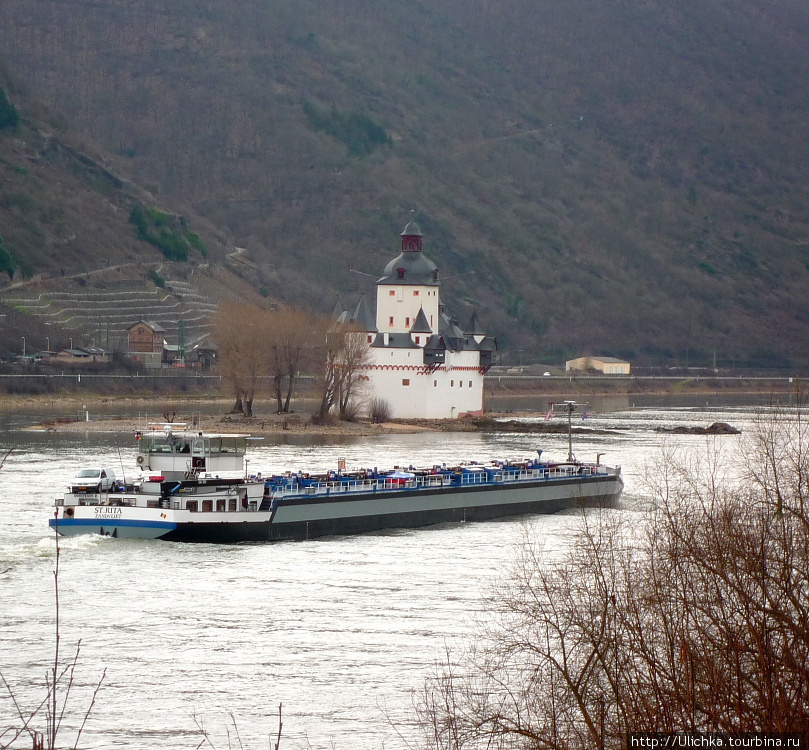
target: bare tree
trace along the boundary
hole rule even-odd
[[[342,348],[340,363],[337,393],[337,400],[338,414],[341,420],[354,420],[361,406],[365,390],[364,386],[368,379],[366,371],[370,358],[370,350],[364,333],[354,331],[350,326],[342,332]]]
[[[365,383],[368,379],[365,372],[370,360],[370,350],[364,334],[355,330],[349,325],[338,323],[331,326],[326,338],[324,377],[321,393],[321,403],[318,415],[320,419],[325,419],[334,409],[341,420],[354,419],[361,404]]]
[[[575,545],[565,559],[553,565],[529,539],[512,571],[487,603],[489,616],[466,653],[451,657],[427,684],[418,709],[428,747],[457,750],[461,748],[624,748],[628,732],[671,731],[809,731],[809,518],[806,501],[809,490],[809,434],[802,409],[770,412],[747,443],[742,468],[722,451],[710,449],[702,462],[667,453],[651,476],[652,511],[638,519],[627,513],[586,516]]]
[[[222,302],[213,319],[214,335],[219,351],[219,367],[223,378],[228,384],[235,399],[233,413],[240,413],[250,418],[253,414],[253,403],[260,375],[266,371],[266,354],[268,346],[267,312],[255,306],[229,301]]]
[[[323,318],[318,317],[309,312],[288,307],[284,307],[278,310],[268,313],[266,324],[269,340],[269,371],[273,381],[273,386],[278,413],[288,413],[296,381],[303,367],[313,364],[315,351],[325,335],[326,323]]]

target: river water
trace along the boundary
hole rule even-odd
[[[565,548],[581,519],[573,512],[547,516],[268,545],[191,545],[89,537],[61,540],[59,585],[62,655],[72,657],[81,639],[81,649],[63,732],[63,746],[70,746],[103,669],[107,674],[79,746],[86,748],[170,749],[198,747],[203,725],[217,748],[239,747],[234,721],[244,748],[274,747],[279,704],[283,704],[282,749],[399,750],[419,746],[412,722],[412,703],[432,665],[470,633],[487,587],[506,570],[526,532],[538,538],[550,553]],[[103,464],[126,470],[134,466],[134,444],[129,434],[32,432],[21,429],[59,411],[56,403],[38,413],[0,413],[0,457],[14,447],[0,473],[0,670],[24,708],[32,708],[43,698],[45,675],[53,661],[55,540],[46,527],[54,500],[80,464]],[[654,428],[685,424],[704,426],[722,420],[749,432],[757,409],[768,400],[744,397],[643,397],[593,398],[586,427],[612,429],[615,434],[575,436],[574,452],[583,461],[605,452],[605,463],[622,465],[627,489],[617,513],[636,514],[645,500],[640,476],[665,442],[705,450],[706,437],[663,435]],[[250,457],[251,471],[336,469],[339,456],[351,467],[524,457],[539,447],[555,459],[567,457],[566,435],[426,433],[337,440],[295,435],[256,441]],[[17,722],[12,704],[0,684],[0,731]],[[718,437],[730,451],[739,450],[744,435]],[[532,406],[513,401],[513,409]]]

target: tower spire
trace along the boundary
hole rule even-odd
[[[402,252],[422,252],[422,233],[418,225],[414,220],[410,220],[401,234],[402,240]]]

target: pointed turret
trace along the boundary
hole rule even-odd
[[[356,326],[358,330],[370,333],[376,333],[378,330],[368,305],[363,294],[351,318],[351,322]]]
[[[481,336],[485,335],[485,331],[482,330],[476,311],[473,310],[471,317],[464,329],[463,333],[467,335],[476,336]]]
[[[432,334],[433,330],[430,326],[422,306],[419,311],[410,330],[410,334]]]

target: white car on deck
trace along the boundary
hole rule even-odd
[[[92,493],[107,492],[112,490],[115,484],[115,474],[112,469],[105,467],[88,467],[80,469],[70,482],[69,486],[71,493]]]

